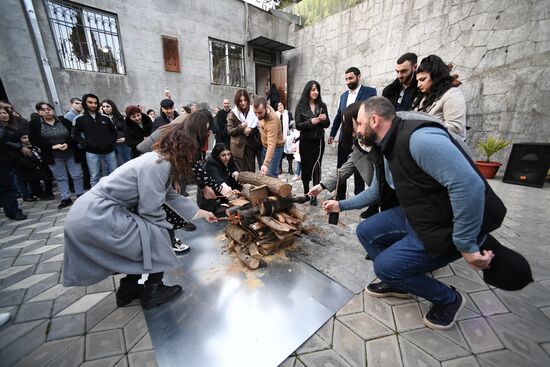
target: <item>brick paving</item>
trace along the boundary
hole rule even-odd
[[[519,292],[506,292],[486,286],[479,273],[469,268],[462,259],[433,273],[434,277],[454,286],[465,294],[467,302],[456,326],[447,331],[433,331],[423,326],[422,317],[429,307],[423,299],[377,299],[359,293],[283,363],[284,367],[355,366],[485,366],[550,365],[550,248],[547,243],[550,233],[550,188],[539,189],[505,184],[498,180],[491,180],[491,185],[506,203],[508,214],[504,224],[494,235],[503,243],[526,256],[531,264],[536,282]],[[0,312],[9,312],[12,318],[0,331],[0,366],[156,366],[155,356],[141,307],[136,303],[126,308],[116,308],[114,295],[120,276],[114,276],[92,286],[64,288],[60,283],[63,257],[63,224],[68,209],[57,210],[58,201],[40,202],[20,204],[29,219],[19,222],[11,221],[0,213]],[[335,146],[328,146],[323,166],[325,172],[336,168]],[[341,220],[352,227],[359,222],[359,210],[341,214]],[[301,182],[293,182],[295,192],[301,192]],[[193,198],[196,189],[189,186],[189,193]],[[351,182],[347,192],[354,191]],[[325,193],[323,199],[329,198],[331,194]],[[309,212],[320,210],[312,207]]]

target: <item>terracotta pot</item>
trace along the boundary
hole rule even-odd
[[[502,164],[503,163],[495,162],[479,161],[475,161],[476,165],[478,169],[485,178],[490,179],[494,178],[498,170]]]

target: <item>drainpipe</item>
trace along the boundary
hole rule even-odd
[[[62,111],[57,90],[53,76],[50,63],[46,53],[43,39],[41,34],[32,0],[22,0],[23,7],[27,18],[28,23],[32,31],[31,36],[35,49],[38,53],[40,58],[39,66],[42,73],[46,88],[50,96],[53,101],[53,105],[55,109],[56,115],[61,115]]]

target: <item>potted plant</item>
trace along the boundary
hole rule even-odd
[[[477,145],[481,152],[485,157],[485,161],[475,161],[477,167],[483,176],[488,179],[492,179],[496,174],[498,170],[502,163],[498,162],[492,162],[491,157],[496,153],[510,144],[510,142],[504,140],[493,136],[489,136],[486,140],[479,141]]]

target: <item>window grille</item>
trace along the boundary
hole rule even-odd
[[[275,65],[275,55],[271,53],[265,52],[260,50],[254,49],[254,60],[255,62],[271,66]]]
[[[47,14],[54,38],[58,54],[63,68],[115,74],[125,74],[125,67],[117,16],[113,14],[65,1],[55,0],[45,0]]]
[[[211,83],[214,84],[224,85],[240,87],[245,87],[246,81],[244,62],[244,48],[243,46],[211,39],[210,44],[211,74]]]

